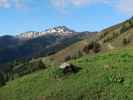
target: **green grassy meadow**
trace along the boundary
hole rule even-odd
[[[79,59],[70,61],[72,63],[77,66],[81,68],[81,69],[78,73],[74,73],[66,75],[63,75],[59,68],[56,66],[50,67],[44,70],[35,73],[30,75],[28,75],[10,82],[5,86],[1,88],[0,89],[0,100],[133,100],[133,51],[132,47],[127,49],[116,50],[106,53],[100,53],[95,56],[85,56]]]

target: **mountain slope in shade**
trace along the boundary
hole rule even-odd
[[[1,36],[0,39],[0,48],[3,48],[15,46],[17,44],[19,44],[19,39],[15,37],[7,35],[3,36]]]
[[[3,46],[1,43],[0,48],[1,48],[0,53],[0,62],[2,63],[10,61],[17,59],[30,59],[34,57],[47,56],[57,52],[58,51],[76,42],[81,40],[82,39],[86,38],[86,36],[90,36],[88,35],[92,33],[90,32],[82,33],[73,31],[64,26],[60,26],[58,27],[54,27],[56,28],[49,29],[44,32],[46,32],[45,34],[41,33],[41,35],[39,35],[35,32],[28,32],[21,34],[19,35],[21,36],[13,37],[12,38],[10,42],[11,44],[12,42],[14,43],[13,46],[9,44],[8,46],[4,45],[5,47],[6,48],[1,47]],[[2,36],[0,39],[1,42],[3,39],[4,43],[6,43],[6,38],[5,40]],[[57,30],[53,32],[52,30]]]

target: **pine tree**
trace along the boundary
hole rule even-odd
[[[38,67],[39,65],[39,69],[45,69],[46,67],[42,60],[40,60],[39,63]]]
[[[0,71],[0,86],[2,86],[6,84],[6,81],[4,76],[4,72]]]

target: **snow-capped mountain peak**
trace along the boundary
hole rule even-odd
[[[59,27],[55,27],[45,30],[45,31],[49,33],[73,33],[74,31],[70,29],[65,26],[57,26]]]
[[[57,26],[59,27],[55,27],[44,30],[46,31],[39,32],[31,31],[22,33],[17,36],[18,38],[31,39],[42,36],[49,34],[57,35],[64,36],[72,36],[76,34],[76,32],[70,29],[65,26]]]

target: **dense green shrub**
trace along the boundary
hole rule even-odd
[[[45,69],[46,67],[46,66],[41,59],[38,63],[39,70],[40,69]]]
[[[6,80],[5,77],[4,72],[0,71],[0,86],[2,86],[6,84]]]
[[[110,33],[107,31],[105,33],[104,31],[101,35],[100,33],[99,39],[102,39],[107,35]]]
[[[107,36],[103,39],[103,41],[104,43],[109,42],[116,38],[120,35],[120,32],[112,32]]]
[[[92,41],[92,42],[88,44],[88,45],[83,48],[83,52],[88,53],[91,51],[95,53],[96,53],[100,52],[101,48],[101,47],[100,43],[96,42],[97,41]]]
[[[82,51],[76,51],[78,52],[74,52],[76,53],[72,55],[68,55],[65,57],[65,61],[69,61],[70,60],[79,58],[83,56],[83,55]]]
[[[67,61],[71,60],[73,58],[69,55],[68,55],[64,57],[64,60]]]
[[[123,45],[126,45],[130,43],[130,40],[128,38],[124,38],[122,42],[123,42]]]
[[[133,27],[133,20],[127,20],[129,21],[125,22],[121,28],[120,32],[122,33],[125,32],[132,27]]]

